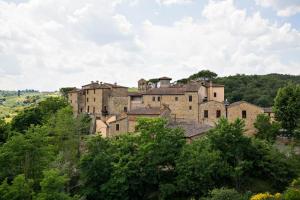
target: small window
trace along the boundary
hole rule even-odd
[[[80,110],[81,114],[83,111],[82,107]]]
[[[89,90],[87,90],[87,94],[89,94]]]
[[[124,107],[124,112],[127,112],[128,111],[127,107]]]
[[[94,95],[95,93],[95,88],[94,90]]]
[[[178,101],[178,97],[175,97],[175,101]]]
[[[161,97],[157,97],[157,100],[160,101]]]
[[[89,102],[89,98],[87,98],[87,102]]]
[[[189,110],[192,110],[192,106],[189,106]]]
[[[217,97],[217,93],[215,91],[214,93],[214,97]]]
[[[116,124],[116,131],[119,131],[120,129],[120,128],[119,124]]]
[[[243,110],[242,113],[242,117],[243,119],[247,118],[247,114],[246,110]]]
[[[95,107],[93,107],[93,113],[95,113]]]
[[[89,107],[88,105],[87,111],[89,114]]]
[[[94,98],[94,103],[96,100],[96,98]]]
[[[189,96],[189,102],[192,102],[192,96]]]
[[[216,113],[216,118],[220,118],[221,116],[221,110],[217,110]]]
[[[204,118],[208,118],[208,110],[204,110]]]
[[[70,100],[70,103],[72,103],[72,100]]]
[[[152,101],[155,101],[155,97],[152,97]]]

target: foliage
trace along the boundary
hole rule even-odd
[[[196,80],[207,80],[205,81],[216,79],[218,75],[216,73],[212,72],[209,70],[201,70],[203,71],[199,71],[199,72],[192,75],[187,78],[182,79],[177,81],[177,83],[181,83],[185,84],[189,82],[189,81]]]
[[[67,98],[68,96],[68,92],[72,91],[73,90],[77,88],[71,87],[63,87],[65,88],[60,88],[59,91],[64,98]]]
[[[274,107],[276,119],[281,122],[282,127],[287,130],[288,137],[289,136],[294,136],[294,130],[299,126],[300,116],[300,84],[296,85],[290,84],[289,85],[283,88],[279,89],[276,97]]]
[[[35,127],[28,130],[25,135],[19,134],[15,135],[10,138],[4,145],[0,147],[0,179],[2,180],[7,177],[11,180],[12,179],[19,174],[24,173],[25,178],[30,178],[39,181],[42,176],[42,171],[48,167],[50,162],[53,160],[53,150],[52,146],[48,144],[48,138],[44,128],[40,127]]]
[[[31,200],[34,193],[32,188],[33,180],[29,179],[30,180],[26,180],[24,175],[22,174],[15,177],[11,185],[9,185],[7,179],[4,180],[0,186],[0,200]]]
[[[67,106],[68,104],[66,101],[60,98],[56,97],[51,97],[44,100],[46,101],[41,101],[38,105],[38,106],[28,108],[19,113],[18,115],[14,117],[11,123],[12,130],[13,130],[24,133],[31,125],[40,125],[43,123],[47,122],[58,110]]]
[[[257,130],[257,132],[255,135],[257,138],[266,140],[273,143],[276,139],[276,136],[279,134],[280,124],[276,122],[271,122],[271,118],[268,116],[264,114],[259,114],[256,119],[254,126]]]
[[[44,171],[44,177],[40,184],[41,188],[41,192],[36,196],[35,200],[71,200],[72,198],[64,191],[65,187],[65,183],[66,184],[68,180],[66,176],[64,176],[60,175],[59,171],[55,169],[50,169],[52,170]]]
[[[6,142],[7,139],[10,131],[10,127],[9,126],[4,120],[0,119],[0,145]]]
[[[215,189],[210,192],[209,197],[202,199],[205,200],[248,200],[247,195],[243,195],[237,192],[236,190],[232,189],[220,188],[222,189]]]
[[[279,193],[275,193],[277,194],[273,195],[267,192],[268,193],[260,193],[253,196],[252,196],[250,200],[281,200],[281,194]]]

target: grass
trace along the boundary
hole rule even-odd
[[[51,93],[43,93],[37,92],[34,92],[30,93],[26,93],[19,96],[16,95],[3,97],[1,95],[0,98],[4,98],[7,100],[2,104],[4,105],[0,105],[0,118],[5,120],[6,122],[10,122],[14,116],[16,116],[18,112],[22,111],[23,110],[27,107],[29,107],[43,100],[48,97],[54,97],[59,95],[59,94],[55,92]],[[25,105],[24,101],[29,98],[30,99],[37,99],[37,101],[26,104]]]

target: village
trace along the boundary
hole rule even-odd
[[[121,86],[116,83],[112,84],[97,81],[93,81],[89,84],[85,85],[80,89],[75,88],[67,94],[69,102],[72,106],[74,114],[78,115],[82,113],[86,113],[90,115],[92,119],[92,128],[91,132],[99,134],[103,137],[111,137],[129,132],[135,132],[135,128],[137,124],[137,119],[143,117],[149,118],[160,117],[167,119],[169,127],[180,127],[185,131],[185,135],[188,140],[192,140],[199,137],[209,130],[214,127],[218,120],[223,117],[228,119],[231,123],[238,118],[245,120],[246,135],[251,135],[255,134],[254,123],[258,115],[264,113],[274,119],[274,114],[271,108],[265,108],[254,105],[245,101],[229,102],[224,98],[224,85],[216,84],[209,80],[203,80],[191,81],[186,84],[171,83],[172,78],[166,77],[161,77],[156,84],[149,83],[144,78],[138,81],[138,92],[129,92],[127,86]]]

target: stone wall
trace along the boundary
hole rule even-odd
[[[202,124],[206,124],[212,126],[214,126],[217,121],[222,117],[226,117],[225,107],[223,103],[215,101],[207,101],[209,102],[204,102],[200,104],[199,109],[199,123]],[[208,118],[204,117],[204,113],[206,109],[208,112]],[[217,111],[220,111],[220,116],[218,119],[217,115]]]
[[[108,132],[109,137],[113,137],[121,134],[129,132],[128,131],[128,122],[127,118],[125,118],[109,123],[109,134]],[[119,126],[119,130],[117,130],[117,126]]]
[[[70,104],[72,107],[74,115],[77,115],[79,111],[78,108],[79,110],[78,97],[79,97],[77,92],[71,92],[69,93],[68,94],[68,100]]]
[[[113,97],[109,97],[108,104],[108,110],[110,115],[117,115],[126,111],[123,109],[126,107],[128,111],[128,97],[115,97],[111,96]]]
[[[256,130],[253,124],[256,121],[257,115],[264,113],[263,109],[262,108],[252,104],[245,102],[240,102],[242,103],[237,103],[233,104],[228,107],[228,120],[231,122],[235,121],[238,118],[245,120],[245,126],[248,135],[253,135],[256,131]],[[246,111],[246,118],[243,118],[242,113],[244,111]]]

